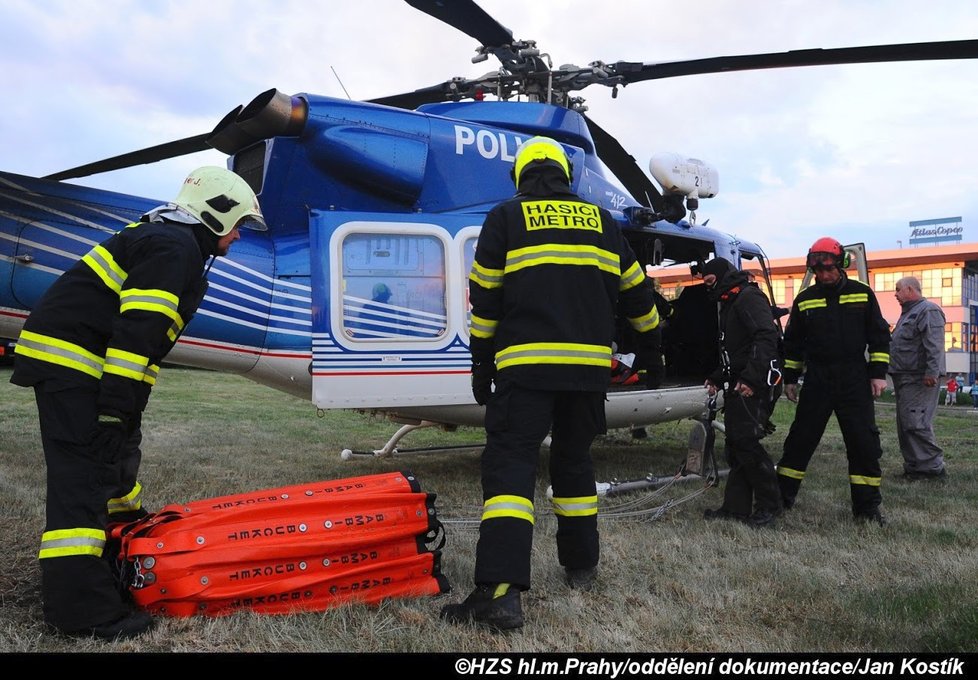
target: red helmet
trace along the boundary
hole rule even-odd
[[[828,266],[835,266],[841,270],[849,267],[849,255],[844,249],[840,242],[830,237],[821,237],[809,248],[806,264],[808,268],[814,270],[817,265]]]

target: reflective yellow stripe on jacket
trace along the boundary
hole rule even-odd
[[[158,376],[159,370],[159,365],[153,364],[147,367],[144,372],[143,377],[143,381],[151,385],[155,385],[156,380]]]
[[[868,303],[869,298],[867,293],[855,293],[851,294],[840,295],[838,300],[840,304]],[[817,298],[798,302],[799,311],[804,311],[815,308],[823,308],[827,307],[827,300],[824,298]]]
[[[120,290],[120,312],[124,313],[133,310],[142,310],[160,313],[171,319],[182,329],[184,323],[178,312],[179,298],[174,294],[164,290],[156,289],[133,289]]]
[[[562,364],[583,365],[605,367],[610,371],[611,365],[611,347],[596,345],[572,343],[528,343],[507,347],[496,354],[497,369],[501,370],[507,367],[526,364]]]
[[[128,275],[115,261],[111,253],[100,245],[96,245],[91,251],[82,257],[83,261],[96,273],[106,286],[118,294]]]
[[[594,246],[557,244],[544,244],[546,245],[530,246],[510,251],[507,254],[504,272],[509,274],[528,267],[549,264],[583,266],[592,266],[620,277],[620,259],[618,255],[609,251]]]
[[[80,371],[97,379],[101,378],[105,360],[80,346],[57,338],[23,330],[15,347],[15,353]]]
[[[484,288],[489,289],[502,287],[504,270],[486,268],[477,262],[473,262],[473,266],[469,276],[469,279]]]
[[[470,336],[482,338],[490,338],[494,337],[496,329],[498,325],[498,321],[489,319],[485,319],[472,314],[470,324]]]
[[[54,337],[23,330],[15,347],[15,353],[82,372],[96,379],[101,379],[103,372],[122,376],[154,385],[158,376],[159,366],[155,364],[149,365],[148,358],[111,348],[107,350],[107,358],[100,357],[80,346]]]
[[[659,326],[660,317],[654,305],[649,313],[639,317],[628,317],[628,321],[633,329],[640,333],[655,329]]]
[[[619,285],[619,291],[623,292],[641,284],[648,276],[640,266],[635,261],[630,268],[621,274]]]
[[[823,308],[827,307],[827,302],[825,298],[819,298],[799,302],[798,305],[799,311],[805,311],[814,308]]]
[[[104,369],[105,373],[117,375],[137,381],[142,381],[149,366],[149,358],[144,356],[111,347],[107,349]]]
[[[178,312],[179,298],[175,295],[167,291],[158,289],[127,289],[120,291],[120,313],[124,313],[137,310],[153,312],[162,314],[172,320],[171,326],[167,331],[167,336],[171,341],[175,341],[185,326],[185,322]]]

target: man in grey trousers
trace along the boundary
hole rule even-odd
[[[907,276],[897,281],[895,295],[902,308],[902,313],[892,333],[889,370],[894,386],[896,399],[898,440],[904,460],[904,477],[909,480],[938,479],[946,476],[942,449],[936,442],[932,424],[939,397],[938,377],[946,372],[944,343],[945,315],[940,306],[922,296],[920,282],[914,277]]]

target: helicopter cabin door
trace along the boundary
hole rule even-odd
[[[312,373],[313,401],[320,408],[380,408],[400,406],[454,405],[473,403],[470,385],[471,356],[468,347],[468,276],[483,215],[457,215],[362,213],[343,211],[313,211],[310,224],[313,297]]]

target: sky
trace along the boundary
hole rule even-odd
[[[435,85],[455,76],[476,77],[498,67],[492,60],[472,65],[476,40],[398,0],[0,0],[0,169],[38,176],[211,130],[227,112],[273,86],[283,92],[369,99]],[[812,67],[682,77],[631,84],[612,98],[610,88],[595,85],[583,90],[589,117],[618,139],[646,171],[653,153],[672,152],[711,163],[719,172],[718,196],[701,201],[696,220],[760,244],[771,258],[802,256],[814,240],[827,235],[874,250],[909,247],[910,221],[961,216],[965,242],[978,242],[978,59],[968,60]],[[531,39],[559,65],[620,61],[659,62],[801,49],[978,38],[978,3],[971,0],[697,0],[685,3],[656,0],[546,0],[479,0],[480,6],[521,39]],[[224,164],[225,156],[213,151],[71,181],[154,198],[170,199],[185,174],[201,164]]]

